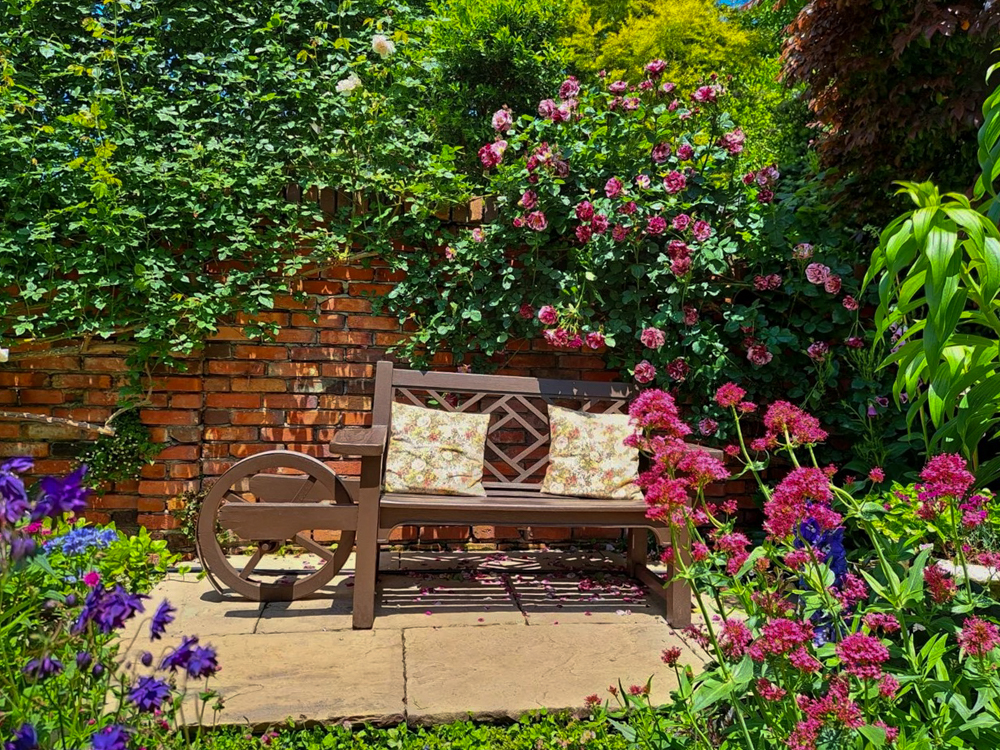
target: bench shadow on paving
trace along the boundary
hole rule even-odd
[[[579,709],[591,693],[606,697],[608,685],[644,684],[652,676],[653,700],[665,701],[676,680],[658,656],[665,647],[682,647],[683,661],[697,669],[704,659],[699,651],[664,622],[662,601],[625,576],[620,556],[596,553],[383,553],[374,629],[356,632],[351,625],[352,571],[348,569],[311,598],[294,602],[257,603],[218,593],[194,572],[168,577],[152,594],[152,607],[164,596],[179,609],[165,641],[168,646],[183,634],[195,634],[218,649],[222,670],[214,683],[227,701],[219,722],[263,727],[290,719],[299,722],[433,723],[472,717],[484,719],[515,718],[532,709]],[[125,636],[135,653],[150,646],[137,622]]]

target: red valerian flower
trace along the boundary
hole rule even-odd
[[[874,483],[878,484],[884,482],[885,478],[885,474],[882,468],[878,467],[873,467],[868,474],[869,479]]]
[[[786,435],[792,446],[818,443],[826,439],[828,434],[820,428],[818,420],[801,409],[785,401],[776,401],[770,406],[765,414],[764,421],[765,426],[770,434],[777,437]]]
[[[1000,644],[1000,629],[993,623],[975,616],[966,619],[957,637],[961,649],[965,654],[984,658]]]
[[[941,454],[932,458],[921,472],[920,477],[922,484],[917,485],[919,499],[923,501],[945,497],[962,498],[974,483],[975,478],[967,469],[967,462],[963,457],[957,454]]]
[[[894,633],[899,631],[901,627],[897,618],[892,614],[876,612],[871,612],[862,619],[864,623],[872,632],[881,631],[887,633]]]
[[[847,672],[861,679],[878,680],[883,676],[881,665],[890,659],[889,651],[877,637],[860,633],[854,633],[844,638],[836,647],[836,651]]]
[[[679,647],[673,646],[675,647],[670,647],[664,650],[661,655],[661,660],[668,666],[673,667],[677,666],[682,655],[682,651]]]
[[[772,620],[763,626],[760,637],[749,647],[748,652],[754,661],[762,662],[770,655],[780,655],[787,654],[811,642],[814,636],[813,624],[808,621],[798,621],[782,618]]]
[[[784,539],[792,535],[804,521],[811,519],[816,520],[822,528],[829,529],[836,528],[842,519],[828,507],[833,495],[828,478],[822,470],[812,467],[799,467],[791,471],[775,488],[770,498],[764,505],[765,520],[764,528],[773,538]]]
[[[770,702],[776,702],[781,700],[787,695],[787,691],[764,678],[759,678],[756,683],[756,687],[758,692],[763,699]]]
[[[690,427],[680,419],[678,410],[674,398],[668,393],[662,390],[650,389],[639,393],[629,406],[630,422],[641,430],[660,430],[672,437],[680,438],[691,433]]]
[[[734,407],[742,401],[746,394],[745,390],[734,383],[728,382],[717,389],[715,396],[715,400],[718,405],[723,408],[729,408]]]
[[[928,566],[924,569],[923,574],[924,581],[933,601],[938,604],[942,604],[950,601],[957,593],[957,587],[954,581],[940,568],[936,564]]]
[[[720,635],[719,644],[722,651],[727,657],[734,660],[740,659],[753,639],[752,633],[743,621],[734,619],[726,619],[720,629]]]

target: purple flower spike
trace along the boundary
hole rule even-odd
[[[158,640],[164,633],[168,625],[174,621],[173,612],[178,611],[167,600],[163,600],[158,607],[150,622],[150,632],[151,640]]]
[[[4,743],[4,750],[36,750],[38,747],[37,733],[32,725],[25,723],[14,734],[12,740]]]
[[[150,676],[144,676],[139,678],[136,684],[129,692],[128,700],[132,703],[141,711],[150,713],[159,709],[164,702],[170,697],[171,689],[167,683]]]
[[[75,471],[63,478],[51,477],[44,477],[39,482],[41,492],[40,497],[32,513],[32,520],[39,520],[45,517],[55,518],[64,515],[82,510],[86,507],[86,499],[89,491],[82,483],[87,470],[86,466],[81,466]]]
[[[102,729],[93,735],[91,739],[91,746],[93,750],[126,750],[129,737],[127,730],[123,727],[119,725],[111,725]]]

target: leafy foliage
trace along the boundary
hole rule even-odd
[[[127,335],[136,346],[132,362],[189,351],[226,316],[265,310],[291,277],[344,260],[356,245],[371,253],[390,250],[392,233],[410,218],[429,217],[442,199],[436,183],[461,193],[462,179],[453,173],[454,150],[441,150],[416,122],[426,87],[423,70],[408,55],[409,38],[396,22],[414,14],[403,2],[328,5],[320,0],[284,0],[272,3],[167,0],[80,5],[75,2],[19,0],[0,9],[0,154],[0,323],[8,336],[40,341]],[[282,193],[289,184],[342,191],[337,212],[313,200],[287,201]]]
[[[864,202],[869,210],[885,212],[884,192],[893,178],[924,179],[931,177],[950,189],[966,190],[976,180],[972,168],[980,105],[988,92],[983,80],[995,41],[1000,9],[994,3],[969,0],[953,3],[911,0],[873,4],[865,0],[811,0],[792,22],[783,56],[786,79],[805,86],[810,107],[821,128],[817,133],[818,149],[825,166],[865,176],[863,181],[844,196],[854,204]]]
[[[145,466],[163,449],[152,442],[148,428],[142,422],[136,409],[120,412],[109,425],[116,431],[113,436],[101,435],[94,443],[85,444],[78,455],[78,460],[89,468],[86,477],[87,485],[99,492],[107,489],[109,482],[134,479]]]

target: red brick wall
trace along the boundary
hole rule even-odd
[[[167,510],[169,500],[183,491],[200,489],[245,456],[277,448],[303,452],[326,460],[339,473],[358,474],[359,462],[330,455],[327,444],[338,428],[369,424],[375,362],[387,356],[385,349],[404,335],[396,319],[373,314],[371,296],[388,293],[396,279],[390,269],[375,262],[372,267],[336,267],[321,276],[297,282],[309,299],[303,303],[288,297],[276,301],[275,309],[261,317],[280,326],[275,341],[250,341],[242,334],[239,320],[224,326],[189,363],[188,372],[165,372],[156,377],[150,406],[142,408],[139,415],[163,450],[137,481],[120,482],[103,495],[94,497],[89,515],[95,520],[112,520],[127,528],[137,523],[157,532],[175,528],[177,523]],[[0,409],[103,423],[114,409],[126,371],[123,353],[111,345],[96,344],[85,353],[25,358],[0,367]],[[62,473],[69,470],[82,433],[74,428],[35,422],[0,420],[0,456],[34,455],[38,473]],[[555,350],[541,341],[516,342],[502,373],[563,378],[615,380],[598,354]],[[479,527],[396,530],[397,539],[434,542],[485,541],[552,541],[573,538],[567,529],[537,529],[520,533],[515,529]],[[617,538],[618,531],[577,529],[576,538]],[[438,367],[453,366],[448,354],[436,357]]]

